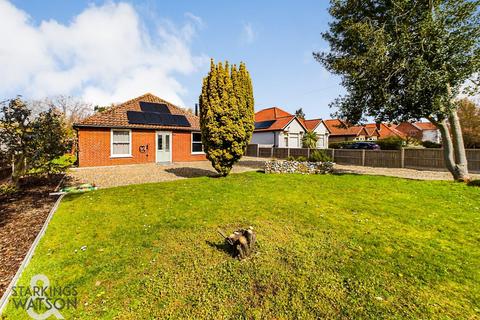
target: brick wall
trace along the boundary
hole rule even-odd
[[[191,151],[192,146],[191,145],[191,132],[173,132],[173,147],[172,162],[180,162],[199,161],[206,160],[205,154],[192,154]]]
[[[78,128],[79,150],[78,154],[80,167],[97,166],[103,166],[133,164],[155,162],[155,130],[132,130],[132,157],[124,158],[111,158],[110,153],[110,147],[111,131],[107,128]],[[198,161],[206,159],[204,155],[191,155],[191,132],[173,132],[172,143],[172,159],[174,162],[193,161]],[[145,153],[140,152],[140,146],[148,144],[148,149]]]

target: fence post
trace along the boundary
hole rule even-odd
[[[272,146],[271,151],[271,157],[269,158],[273,158],[274,150],[274,146]]]
[[[259,157],[259,144],[257,144],[256,151],[256,157]]]
[[[288,146],[287,151],[287,158],[291,157],[290,156],[290,149]]]
[[[362,163],[361,161],[363,167],[364,165],[365,167],[365,158],[366,150],[364,149],[362,149]]]
[[[400,159],[400,168],[404,168],[405,166],[405,150],[402,146],[401,150]]]
[[[310,157],[310,148],[307,148],[307,159],[311,158]]]
[[[335,149],[332,149],[332,162],[335,162]]]

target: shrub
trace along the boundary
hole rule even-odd
[[[443,145],[434,142],[428,141],[423,141],[422,144],[425,148],[441,148],[442,146]]]
[[[310,131],[306,132],[302,139],[302,144],[304,148],[312,148],[310,149],[316,148],[316,145],[319,138],[317,134],[313,131]]]
[[[296,161],[301,162],[305,162],[309,160],[305,157],[303,156],[298,156],[297,158],[296,156]]]
[[[1,185],[0,186],[0,196],[5,195],[10,195],[16,193],[18,190],[15,185],[11,184],[3,184]]]
[[[62,156],[55,159],[51,161],[51,164],[54,169],[55,173],[60,173],[64,172],[69,168],[75,164],[77,160],[76,156],[72,154],[66,154]]]
[[[383,139],[381,139],[374,142],[379,145],[382,150],[401,150],[401,148],[405,145],[405,141],[402,139],[398,137],[392,137],[394,136]]]
[[[236,162],[242,157],[252,136],[254,128],[254,103],[252,83],[244,63],[240,64],[239,69],[235,65],[230,67],[228,63],[215,65],[212,59],[210,71],[203,81],[202,92],[199,99],[200,111],[200,124],[204,149],[206,156],[210,161],[215,170],[223,176],[227,176]]]
[[[310,156],[308,160],[311,162],[331,162],[332,160],[325,152],[324,150],[316,150],[312,152],[311,152]]]

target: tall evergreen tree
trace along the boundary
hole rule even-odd
[[[251,81],[245,66],[241,64],[239,70],[235,65],[230,67],[228,63],[215,65],[212,58],[209,74],[203,80],[202,94],[199,99],[200,111],[200,122],[202,134],[202,140],[207,158],[211,161],[213,168],[223,176],[228,175],[232,167],[243,155],[252,135],[254,127],[253,108],[253,95]]]
[[[347,118],[351,122],[357,122],[369,116],[374,117],[376,121],[398,121],[428,119],[440,129],[443,141],[445,162],[455,180],[469,180],[467,162],[457,110],[456,98],[466,83],[472,82],[470,94],[478,90],[480,67],[480,21],[478,0],[436,0],[422,1],[400,0],[331,0],[330,13],[333,17],[329,31],[322,35],[330,44],[330,52],[314,53],[315,58],[332,72],[341,76],[343,85],[348,93],[333,104],[339,108],[339,116]]]
[[[305,118],[305,114],[303,110],[303,108],[299,108],[299,109],[295,111],[295,115],[296,117],[304,120]]]

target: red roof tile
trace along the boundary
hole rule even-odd
[[[403,133],[396,129],[392,126],[387,124],[381,123],[377,125],[376,123],[365,124],[365,128],[367,128],[367,130],[372,129],[376,129],[378,133],[378,138],[380,139],[384,139],[390,137],[397,137],[404,138],[405,136]]]
[[[312,119],[310,120],[305,120],[301,121],[306,129],[309,131],[311,131],[315,130],[317,126],[321,123],[322,120],[320,119]]]
[[[419,129],[424,130],[437,130],[437,127],[433,124],[430,122],[417,122],[413,124],[419,128]]]
[[[255,121],[258,122],[273,120],[280,118],[291,116],[293,115],[277,107],[271,107],[273,108],[269,108],[261,110],[256,113],[255,114]]]
[[[330,120],[325,120],[323,121],[324,123],[327,127],[330,132],[331,137],[332,136],[357,136],[361,134],[362,132],[367,133],[364,128],[363,126],[349,126],[343,121],[339,119],[328,119]]]
[[[190,112],[179,107],[152,94],[148,93],[141,96],[118,105],[113,106],[102,112],[98,112],[78,123],[74,124],[74,127],[91,127],[124,128],[153,129],[185,130],[194,131],[200,130],[199,118]],[[139,124],[129,124],[127,117],[127,111],[141,111],[140,106],[140,101],[166,104],[171,114],[180,115],[185,115],[191,127],[181,127]]]
[[[296,118],[296,117],[292,115],[287,117],[277,118],[268,128],[260,129],[255,129],[255,132],[270,131],[277,131],[282,130],[292,121]],[[263,120],[266,121],[270,121],[268,120]]]

